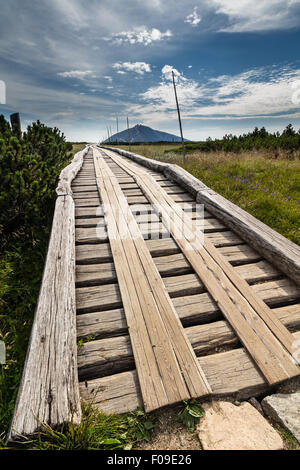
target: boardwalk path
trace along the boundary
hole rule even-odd
[[[295,350],[300,328],[300,289],[290,278],[263,257],[261,245],[258,252],[227,226],[232,224],[225,216],[216,217],[204,207],[196,205],[195,196],[171,178],[111,151],[91,147],[81,162],[80,169],[71,183],[75,207],[75,261],[77,341],[82,340],[77,359],[80,397],[107,412],[123,412],[135,410],[140,404],[148,411],[191,397],[221,396],[230,395],[248,397],[262,392],[270,386],[299,375],[300,371]],[[27,432],[36,422],[24,427],[25,404],[28,393],[25,368],[12,428]],[[78,390],[75,377],[67,395],[73,405],[65,408],[80,420]],[[48,408],[41,417],[51,423],[68,419],[50,413]],[[290,243],[295,256],[299,260],[299,248]],[[66,184],[62,181],[59,191],[64,197]],[[286,262],[283,272],[289,272],[292,263]],[[77,357],[72,345],[69,349],[73,360]],[[66,361],[70,370],[74,370],[74,363]],[[61,399],[51,392],[56,400]]]

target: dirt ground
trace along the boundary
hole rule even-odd
[[[197,433],[190,434],[182,424],[176,421],[179,409],[178,407],[173,407],[162,411],[154,413],[151,416],[155,425],[154,429],[151,434],[151,441],[141,443],[134,448],[137,450],[201,450],[201,445]]]
[[[142,442],[135,446],[134,449],[139,450],[202,450],[201,444],[196,430],[192,435],[188,432],[184,425],[178,422],[177,418],[180,407],[175,406],[151,414],[151,418],[155,426],[151,434],[151,440],[148,442]],[[271,421],[265,416],[264,416],[274,428],[278,431],[282,438],[285,450],[300,450],[300,445],[285,429],[276,423]],[[291,393],[297,390],[299,390],[300,378],[299,378],[287,384],[282,385],[276,388],[276,393]],[[237,405],[237,402],[229,398],[228,400]],[[258,399],[259,403],[263,397],[259,397]]]

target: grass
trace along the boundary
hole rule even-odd
[[[247,211],[278,232],[295,243],[300,245],[300,231],[299,227],[300,215],[300,158],[290,159],[287,153],[282,153],[276,160],[271,153],[266,151],[246,152],[238,154],[232,154],[220,152],[210,153],[203,153],[197,152],[188,154],[186,164],[183,165],[182,156],[171,151],[179,147],[169,144],[156,146],[150,145],[131,146],[131,151],[165,162],[178,164],[215,191]]]
[[[299,450],[300,446],[299,443],[295,437],[287,430],[278,426],[278,430],[282,438],[285,443],[287,449],[292,450]]]
[[[102,413],[91,406],[83,405],[83,415],[81,423],[77,426],[72,423],[66,425],[57,430],[53,429],[47,425],[42,426],[40,432],[29,438],[25,438],[17,444],[11,444],[11,447],[19,449],[42,450],[111,450],[118,449],[129,450],[139,442],[150,440],[150,433],[153,427],[153,423],[142,409],[138,409],[136,412],[119,415],[111,415]]]
[[[82,150],[86,147],[87,143],[83,142],[81,143],[73,143],[72,148],[72,154],[73,156],[78,152]]]

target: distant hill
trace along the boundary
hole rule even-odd
[[[139,124],[127,130],[114,134],[109,139],[105,139],[104,143],[115,142],[151,142],[180,142],[181,138],[175,135],[164,132],[162,132],[140,124]],[[185,141],[189,141],[186,138]]]

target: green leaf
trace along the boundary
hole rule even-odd
[[[125,450],[131,450],[132,449],[132,445],[133,444],[129,443],[127,444],[122,448]]]
[[[103,440],[102,439],[101,444],[105,445],[109,445],[122,444],[120,443],[122,442],[117,439],[112,438],[108,438]]]

